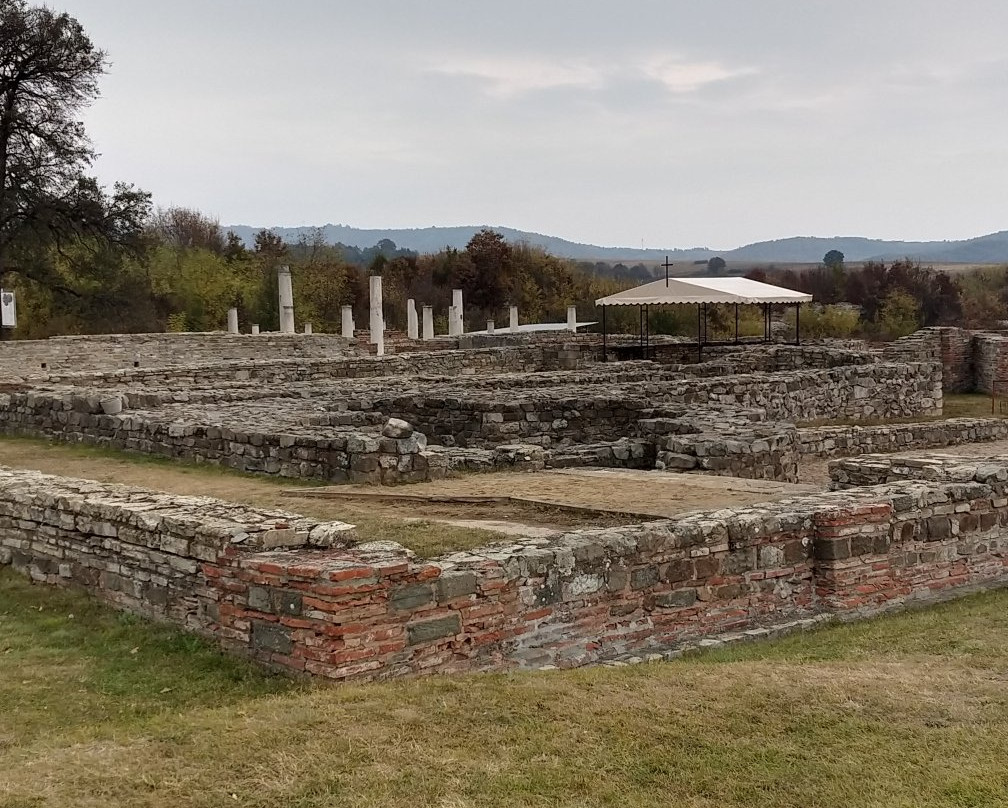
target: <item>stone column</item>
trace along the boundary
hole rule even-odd
[[[407,332],[408,338],[414,340],[418,339],[418,322],[416,306],[414,299],[407,299],[406,305],[407,313]]]
[[[258,324],[252,324],[251,327],[251,334],[253,335],[257,335],[260,333],[260,329]]]
[[[294,308],[291,274],[289,266],[280,266],[278,270],[279,309],[280,317],[280,333],[291,334],[295,332]]]
[[[570,304],[567,308],[567,329],[572,332],[576,333],[577,327],[577,315],[576,306]]]
[[[384,339],[384,329],[385,328],[381,327],[378,332],[378,338],[376,343],[376,352],[377,356],[383,356],[385,352]]]
[[[453,305],[449,307],[448,314],[448,336],[458,336],[457,324],[456,307]]]
[[[237,308],[232,307],[228,309],[227,318],[227,323],[228,333],[235,334],[239,334],[238,313]]]
[[[354,325],[352,311],[352,307],[348,305],[341,306],[341,336],[345,339],[354,340]]]
[[[424,341],[432,340],[434,337],[433,314],[433,307],[430,305],[424,305],[422,309],[422,327],[423,325],[422,337]]]
[[[495,325],[494,320],[487,320],[487,334],[492,336],[495,332]]]
[[[510,306],[509,315],[509,331],[512,333],[517,333],[519,324],[518,310],[518,306]]]
[[[312,324],[309,321],[304,324],[304,332],[307,336],[313,334]]]
[[[464,333],[463,293],[461,289],[453,289],[453,299],[452,303],[455,310],[456,322],[456,335],[460,335]]]
[[[382,346],[384,343],[383,335],[384,325],[382,295],[382,278],[378,275],[371,275],[370,280],[370,315],[369,324],[371,344],[378,344],[380,338]]]

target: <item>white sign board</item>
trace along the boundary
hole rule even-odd
[[[16,301],[14,291],[0,289],[0,326],[7,328],[15,328],[17,324],[16,319]]]

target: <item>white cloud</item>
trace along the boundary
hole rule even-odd
[[[692,62],[663,55],[653,57],[644,61],[639,68],[644,75],[661,83],[671,92],[676,94],[693,93],[710,84],[757,73],[756,68],[746,67],[730,67],[722,63],[710,61]]]
[[[478,57],[460,56],[430,67],[428,72],[448,76],[475,79],[485,84],[488,94],[502,98],[511,98],[533,92],[567,88],[594,91],[601,90],[618,80],[651,80],[659,83],[669,92],[676,94],[695,93],[710,84],[758,72],[753,68],[729,66],[715,61],[692,61],[656,54],[620,62],[591,60],[584,58],[552,60],[535,57],[502,56],[492,57]]]

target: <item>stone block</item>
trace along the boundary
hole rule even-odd
[[[413,431],[413,426],[406,421],[398,418],[390,418],[386,423],[382,430],[382,434],[387,438],[393,438],[398,439],[410,437]]]
[[[814,555],[816,559],[823,560],[842,560],[850,557],[851,553],[849,541],[846,537],[834,538],[827,538],[817,537],[814,542]]]
[[[272,613],[273,609],[273,605],[270,591],[267,587],[255,586],[249,586],[248,595],[248,607],[253,610],[266,613]]]
[[[443,573],[435,582],[436,595],[438,603],[446,603],[477,592],[477,579],[475,574],[471,572],[454,572],[450,573]]]
[[[259,621],[252,621],[251,645],[255,650],[264,651],[285,655],[289,655],[293,649],[293,642],[288,630],[284,627],[274,623]]]
[[[418,584],[409,584],[392,589],[389,596],[389,601],[392,608],[401,611],[409,611],[434,604],[434,587],[428,583],[420,583]]]
[[[692,588],[687,588],[657,595],[652,598],[652,602],[655,607],[673,609],[690,607],[696,604],[698,598],[696,589]]]
[[[630,580],[631,589],[636,590],[646,589],[658,583],[659,579],[659,572],[657,567],[651,565],[631,571]]]
[[[407,645],[416,645],[455,636],[461,632],[461,617],[457,613],[448,616],[425,621],[412,623],[407,626]]]

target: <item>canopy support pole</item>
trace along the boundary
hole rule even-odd
[[[602,361],[604,364],[607,360],[607,334],[606,311],[606,306],[602,305],[602,323],[603,327],[602,342]]]
[[[701,323],[701,304],[697,303],[697,339],[698,345],[697,360],[699,364],[702,358]]]
[[[795,346],[800,345],[800,303],[795,303],[796,315]]]
[[[735,305],[735,332],[734,341],[736,345],[738,343],[739,333],[739,305],[737,302]]]
[[[650,352],[650,322],[649,305],[645,303],[645,353],[644,358],[647,359]]]

